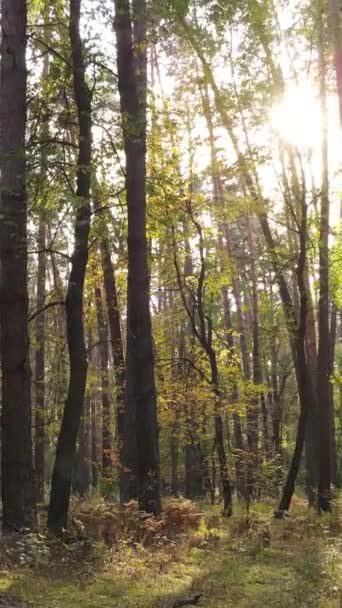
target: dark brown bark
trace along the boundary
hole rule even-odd
[[[1,5],[2,28],[1,45],[0,146],[1,163],[0,238],[1,281],[0,306],[2,387],[2,475],[3,531],[8,532],[34,526],[36,522],[34,485],[32,459],[30,375],[28,323],[27,262],[27,212],[25,186],[25,168],[26,93],[27,77],[26,61],[27,21],[27,8],[25,0],[2,0]]]
[[[146,234],[146,104],[147,78],[146,11],[146,0],[133,0],[132,5],[133,25],[128,0],[115,0],[115,27],[117,42],[117,55],[118,81],[126,163],[126,190],[128,221],[128,263],[126,372],[124,464],[137,484],[136,490],[130,486],[127,490],[127,499],[134,494],[138,496],[140,509],[159,514],[161,508],[159,462],[159,448],[151,321],[149,302],[149,287],[148,252]]]
[[[77,169],[77,185],[76,196],[78,201],[75,222],[75,247],[73,252],[66,300],[67,334],[70,368],[69,386],[63,415],[62,424],[57,443],[55,463],[52,478],[48,520],[49,529],[57,533],[67,525],[72,471],[78,433],[83,406],[87,371],[87,359],[85,345],[83,321],[83,292],[88,256],[88,240],[90,224],[91,136],[91,94],[85,79],[85,68],[82,45],[79,28],[81,0],[70,0],[70,14],[69,33],[71,46],[74,92],[77,110],[79,133]]]
[[[101,288],[95,286],[95,300],[97,319],[99,346],[99,352],[101,383],[102,419],[102,473],[105,482],[113,479],[112,452],[113,446],[112,418],[111,413],[109,389],[108,366],[108,342],[108,330],[103,311]],[[110,491],[110,487],[105,484],[104,491],[106,493]]]

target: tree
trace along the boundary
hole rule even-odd
[[[67,333],[70,368],[69,386],[63,414],[62,424],[57,443],[55,464],[52,477],[48,519],[48,526],[51,531],[59,533],[67,524],[72,472],[77,438],[84,402],[87,368],[87,364],[83,320],[83,292],[88,256],[88,240],[90,225],[90,198],[92,142],[91,93],[86,81],[84,52],[80,35],[80,18],[81,0],[70,0],[70,19],[69,26],[75,99],[77,111],[79,133],[78,144],[77,177],[77,187],[75,197],[75,219],[74,240],[75,246],[72,258],[66,301]]]
[[[330,377],[331,369],[330,346],[329,303],[329,190],[328,155],[327,110],[325,43],[325,34],[324,17],[321,10],[318,6],[319,65],[320,97],[322,128],[322,175],[320,221],[319,238],[319,301],[318,324],[319,343],[318,350],[317,381],[317,389],[319,405],[319,436],[320,442],[319,449],[319,473],[318,506],[319,510],[326,511],[331,511],[331,493],[330,489],[331,471],[331,418]]]
[[[1,288],[0,301],[2,388],[2,476],[3,531],[11,532],[36,525],[35,494],[32,461],[31,416],[31,398],[28,323],[27,229],[27,205],[25,189],[26,173],[26,152],[25,148],[27,89],[26,49],[27,39],[27,6],[25,0],[2,0],[1,6],[2,24],[1,49],[0,144],[1,163],[0,232]]]
[[[151,323],[149,304],[149,276],[146,231],[146,111],[147,69],[146,4],[145,0],[133,0],[131,8],[128,0],[115,0],[115,27],[117,42],[117,60],[121,115],[126,163],[126,189],[128,224],[127,326],[125,424],[124,447],[124,465],[127,470],[128,482],[124,491],[124,498],[138,496],[140,509],[159,514],[161,509],[159,471],[159,452]]]

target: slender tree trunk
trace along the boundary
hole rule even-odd
[[[75,101],[76,101],[79,130],[79,143],[77,167],[77,204],[75,224],[75,248],[73,253],[66,300],[67,334],[70,365],[70,374],[68,390],[59,437],[57,443],[56,456],[52,479],[48,519],[48,528],[58,534],[67,524],[72,471],[77,439],[84,400],[87,370],[87,359],[85,345],[83,321],[83,292],[88,256],[88,238],[90,226],[90,203],[91,153],[91,93],[86,83],[84,58],[79,28],[81,0],[70,0],[70,14],[69,33],[71,46]]]
[[[112,355],[114,364],[114,375],[116,391],[116,428],[121,464],[123,461],[124,425],[124,401],[125,379],[125,370],[124,351],[120,317],[114,268],[111,258],[107,234],[101,241],[100,245],[103,273],[104,290],[105,292],[112,351]],[[128,491],[127,487],[131,478],[129,473],[121,469],[119,482],[120,488],[120,499],[123,503],[128,495],[134,495],[134,491]]]
[[[215,431],[215,443],[219,466],[221,480],[223,499],[223,515],[229,518],[232,514],[232,496],[227,459],[224,442],[223,424],[221,412],[222,408],[219,385],[219,376],[215,351],[209,346],[208,351],[208,356],[210,364],[213,390],[215,401],[214,417]]]
[[[232,415],[233,421],[234,449],[235,450],[234,459],[236,475],[236,481],[237,493],[239,497],[246,497],[246,485],[244,459],[244,450],[242,430],[240,417],[237,412],[233,411]],[[229,353],[228,358],[228,363],[232,363],[235,350],[230,305],[227,287],[223,287],[223,298],[224,324],[226,332],[226,339]],[[234,407],[238,400],[238,392],[237,385],[234,383],[231,393],[231,402]]]
[[[0,300],[2,391],[2,456],[1,460],[2,476],[3,530],[8,533],[36,524],[35,494],[32,459],[30,373],[29,354],[27,273],[27,212],[25,186],[25,150],[27,75],[26,63],[27,21],[27,8],[25,0],[1,0],[1,75],[0,120],[1,189],[0,208],[1,215],[0,232],[1,289]]]
[[[36,400],[35,407],[35,474],[36,482],[37,500],[42,503],[44,502],[45,455],[45,312],[41,312],[37,317],[36,321],[35,336],[36,343],[35,352],[35,396]],[[38,247],[40,251],[38,258],[37,283],[37,309],[38,311],[43,309],[45,303],[46,261],[46,255],[45,251],[46,241],[46,225],[44,219],[40,217],[39,221],[38,238]]]
[[[112,436],[113,438],[109,390],[108,365],[108,332],[103,312],[102,297],[101,289],[95,286],[95,300],[97,320],[99,344],[101,384],[102,416],[102,474],[105,482],[111,481],[113,477],[112,456]],[[110,491],[110,487],[104,487],[105,494]]]
[[[326,67],[324,43],[324,32],[323,17],[320,12],[319,21],[320,46],[319,50],[320,58],[320,93],[322,128],[322,146],[321,150],[322,160],[321,208],[320,217],[319,254],[319,291],[318,332],[319,338],[318,357],[317,389],[319,408],[319,473],[318,506],[319,510],[326,511],[331,511],[331,492],[330,488],[331,478],[330,459],[331,455],[330,380],[329,307],[329,195],[328,160],[327,108],[326,91]]]
[[[275,243],[266,217],[261,215],[259,219],[267,246],[272,258],[275,275],[277,280],[289,337],[290,346],[295,369],[300,408],[295,447],[279,507],[279,513],[288,510],[291,502],[300,465],[305,438],[307,420],[309,409],[315,402],[315,396],[313,390],[310,371],[307,364],[305,349],[306,321],[307,311],[307,296],[305,288],[304,275],[306,252],[305,242],[306,238],[306,222],[304,217],[304,223],[301,227],[301,248],[300,261],[298,267],[298,281],[300,288],[300,296],[301,300],[298,320],[286,282],[275,253]]]
[[[334,62],[335,74],[339,107],[340,124],[342,128],[342,18],[339,0],[328,0],[330,27],[334,53],[333,52]],[[331,408],[331,450],[332,448],[331,463],[332,481],[336,482],[337,471],[336,448],[335,419],[333,394],[334,395],[333,385],[332,383],[330,388]],[[334,362],[335,344],[334,331],[336,334],[335,324],[336,326],[336,309],[334,305],[331,322],[330,338],[330,369],[333,370]],[[342,404],[342,387],[340,387],[340,400]],[[340,209],[340,220],[342,215],[342,203]]]
[[[330,460],[331,468],[331,482],[336,486],[337,474],[337,454],[336,437],[335,418],[334,395],[334,386],[333,382],[330,382],[330,411],[331,423],[330,427],[331,431],[331,456]],[[330,326],[330,337],[329,335],[330,344],[329,348],[330,352],[330,375],[334,372],[334,367],[337,328],[337,307],[333,303],[332,308]]]
[[[128,220],[128,278],[127,301],[127,344],[126,367],[126,427],[124,451],[125,453],[124,464],[136,479],[139,505],[142,510],[157,514],[161,511],[159,460],[159,445],[157,419],[151,320],[149,304],[149,286],[148,253],[146,235],[146,104],[147,78],[146,19],[146,0],[132,0],[132,19],[128,0],[115,0],[115,26],[117,41],[118,82],[126,161],[126,189]]]
[[[306,477],[306,492],[308,500],[310,506],[314,506],[317,501],[318,475],[318,464],[319,460],[318,447],[318,408],[315,401],[310,407],[308,416],[305,443]],[[306,324],[305,346],[307,362],[310,372],[313,389],[316,393],[317,387],[317,350],[315,324],[314,311],[310,286],[308,274],[306,270],[305,275],[305,282],[308,300],[308,308]]]
[[[274,334],[272,334],[270,347],[271,357],[271,374],[272,396],[272,422],[273,434],[272,439],[274,454],[281,455],[281,434],[280,430],[281,426],[281,414],[280,403],[279,386],[277,370],[277,352],[275,338]]]
[[[171,493],[173,497],[178,497],[179,493],[178,469],[179,455],[179,445],[177,434],[177,432],[172,430],[170,440],[170,448],[171,470]]]
[[[96,399],[92,398],[91,401],[91,451],[92,473],[92,486],[96,493],[98,489],[99,468],[98,463],[98,442],[97,419],[97,404]]]
[[[78,448],[73,475],[73,492],[84,498],[86,497],[89,491],[90,483],[90,464],[91,460],[90,445],[90,398],[89,394],[85,396],[84,411],[80,424],[79,433]]]
[[[36,345],[35,350],[35,434],[34,457],[37,500],[43,504],[45,496],[45,421],[46,417],[45,406],[45,330],[46,316],[44,310],[36,319],[35,336]],[[44,209],[40,209],[37,244],[38,248],[37,291],[37,311],[42,310],[45,304],[46,290],[46,281],[47,255],[45,250],[47,237],[47,225],[44,216]],[[47,161],[47,152],[46,147],[42,145],[40,154],[41,158],[40,181],[43,197],[46,195]],[[42,87],[47,83],[49,76],[49,55],[47,52],[43,60],[42,80]],[[49,140],[49,115],[44,115],[42,119],[41,136],[42,140]],[[46,2],[43,16],[45,21],[49,21],[49,6]],[[44,29],[44,39],[47,43],[48,32]]]

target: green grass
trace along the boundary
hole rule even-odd
[[[124,544],[110,553],[99,547],[99,562],[77,560],[65,564],[52,564],[43,570],[35,569],[19,569],[3,572],[0,577],[0,589],[32,602],[36,608],[117,608],[170,608],[176,597],[202,593],[203,597],[199,605],[208,608],[342,608],[342,565],[341,544],[337,532],[336,518],[319,520],[315,515],[304,516],[300,510],[291,520],[273,521],[270,516],[270,507],[256,505],[254,518],[263,526],[269,526],[271,539],[269,547],[264,548],[258,532],[258,524],[249,533],[238,533],[242,515],[234,517],[229,523],[221,522],[218,530],[209,530],[204,526],[178,544],[149,548],[138,547],[134,548]]]

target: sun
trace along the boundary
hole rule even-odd
[[[272,129],[285,141],[299,148],[308,150],[314,148],[318,145],[320,140],[321,116],[319,102],[316,91],[312,87],[303,85],[304,86],[289,86],[286,90],[281,101],[277,102],[272,108],[270,114],[270,120]]]

